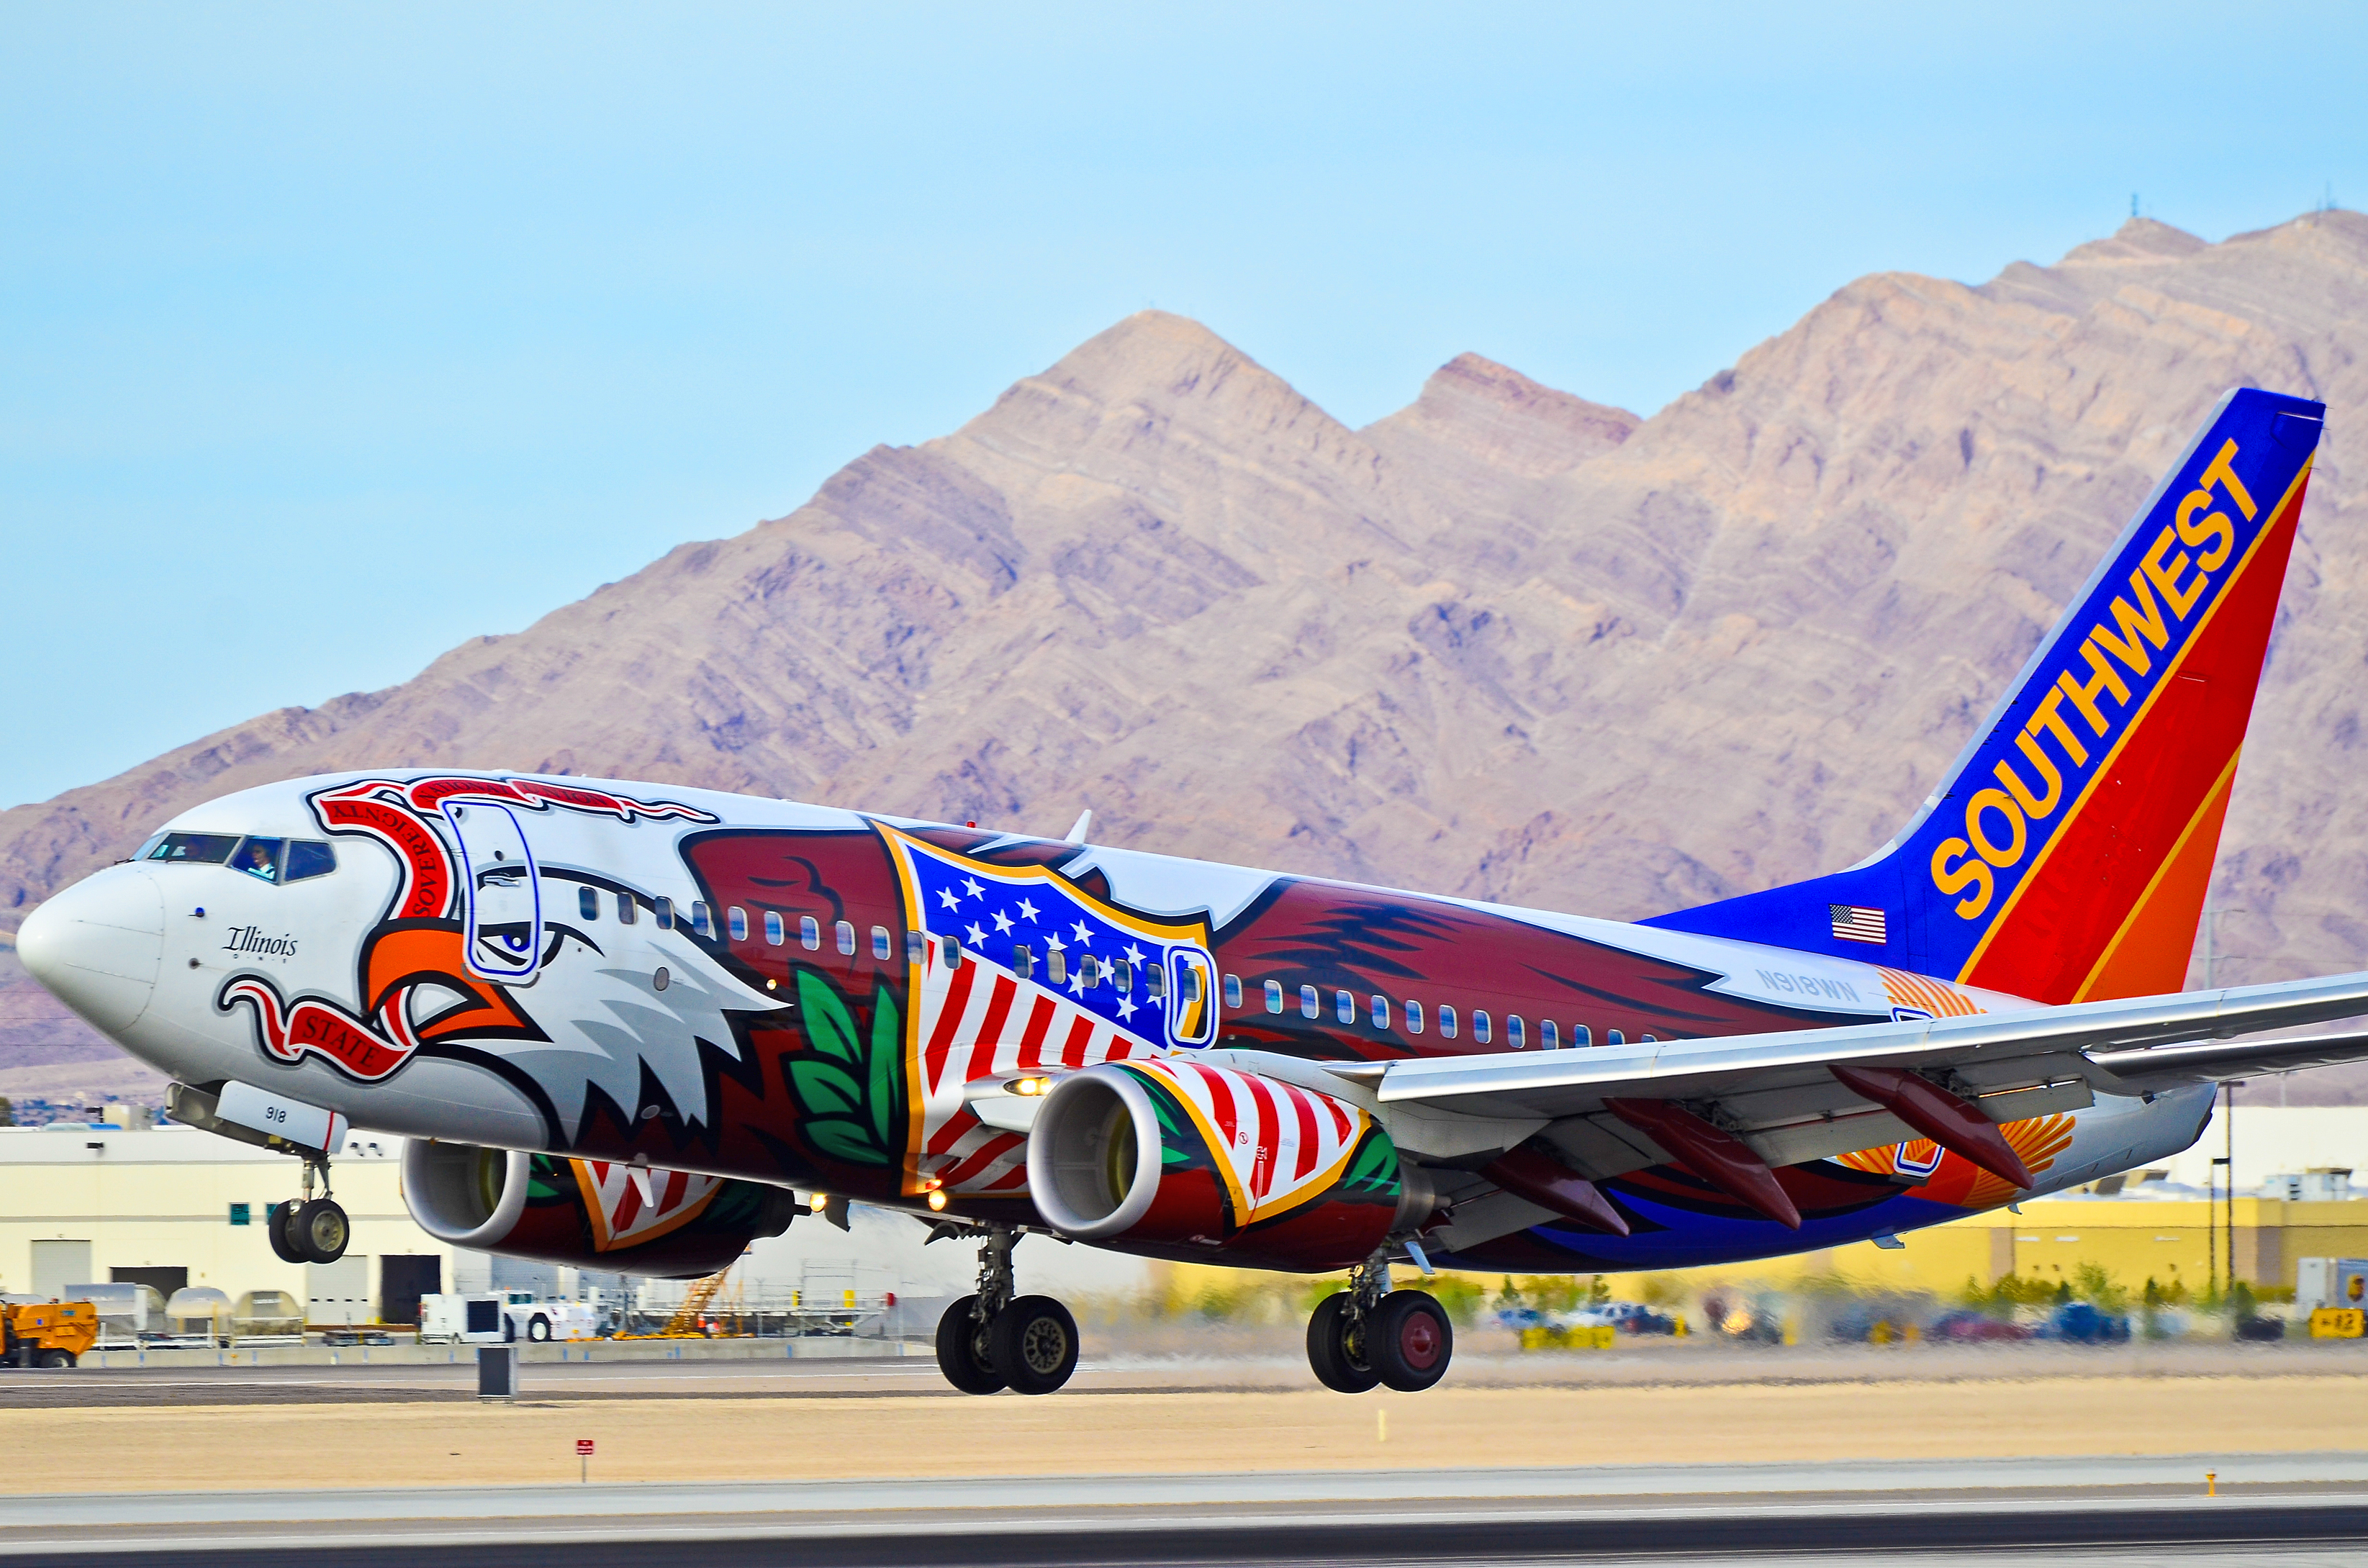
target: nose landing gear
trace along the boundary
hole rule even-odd
[[[1452,1328],[1445,1312],[1435,1298],[1419,1290],[1392,1290],[1389,1279],[1390,1247],[1383,1246],[1350,1272],[1349,1289],[1320,1301],[1310,1320],[1306,1345],[1311,1367],[1319,1381],[1338,1392],[1361,1393],[1380,1385],[1403,1392],[1421,1392],[1436,1384],[1444,1375],[1452,1355]]]
[[[1064,1386],[1076,1369],[1080,1344],[1074,1317],[1058,1300],[1043,1296],[1014,1297],[1015,1284],[1010,1255],[1020,1233],[1009,1226],[990,1226],[965,1233],[983,1234],[976,1293],[954,1301],[941,1319],[937,1332],[937,1354],[941,1371],[951,1384],[963,1392],[987,1394],[1007,1387],[1021,1394],[1047,1394]]]
[[[301,1198],[274,1205],[268,1212],[268,1232],[274,1254],[288,1263],[334,1263],[343,1256],[350,1241],[350,1223],[345,1210],[334,1199],[329,1187],[328,1162],[325,1155],[305,1157]],[[316,1169],[321,1189],[320,1197],[313,1197]]]

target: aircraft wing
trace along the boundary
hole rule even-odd
[[[2088,1106],[2096,1093],[2139,1095],[2191,1083],[2368,1058],[2368,1033],[2245,1042],[2236,1037],[2368,1015],[2368,972],[2323,979],[1962,1017],[1531,1053],[1429,1059],[1347,1069],[1386,1106],[1550,1124],[1546,1136],[1583,1175],[1603,1178],[1680,1153],[1670,1139],[1704,1121],[1773,1167],[1929,1135],[1931,1114],[1998,1123]]]

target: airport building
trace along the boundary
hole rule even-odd
[[[273,1253],[267,1232],[268,1206],[299,1194],[299,1161],[185,1127],[135,1128],[54,1123],[44,1127],[0,1129],[0,1292],[47,1299],[88,1283],[149,1283],[167,1301],[183,1287],[211,1287],[235,1301],[249,1291],[281,1290],[305,1304],[307,1321],[316,1324],[416,1321],[417,1296],[427,1291],[489,1288],[488,1258],[436,1241],[412,1221],[399,1195],[400,1138],[357,1134],[333,1164],[336,1194],[352,1219],[353,1235],[347,1255],[332,1265],[286,1264]]]

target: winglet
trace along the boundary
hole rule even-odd
[[[1086,844],[1091,829],[1093,812],[1089,808],[1081,812],[1063,841],[1080,846]]]

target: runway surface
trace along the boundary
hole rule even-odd
[[[1954,1461],[1042,1478],[630,1486],[578,1485],[51,1495],[0,1501],[0,1556],[17,1564],[282,1563],[396,1564],[794,1564],[932,1568],[941,1564],[1251,1563],[1835,1561],[1871,1566],[1946,1554],[2013,1553],[2088,1562],[2350,1563],[2368,1561],[2368,1455],[2327,1453],[2245,1457]],[[2217,1468],[2219,1496],[2205,1496],[2205,1466]]]
[[[1458,1356],[1452,1382],[1459,1388],[1587,1388],[1790,1387],[1899,1379],[1937,1385],[2040,1377],[2162,1379],[2358,1376],[2368,1371],[2368,1352],[2353,1342],[2331,1341],[2281,1346],[2137,1344],[2112,1346],[1986,1346],[1755,1347],[1697,1342],[1648,1341],[1606,1353]],[[475,1365],[466,1358],[458,1364],[364,1364],[204,1368],[81,1368],[61,1370],[0,1370],[0,1410],[199,1403],[216,1405],[474,1402]],[[520,1395],[532,1400],[965,1397],[948,1388],[929,1357],[700,1361],[602,1360],[596,1346],[590,1361],[539,1362],[520,1367]],[[1303,1355],[1089,1358],[1063,1394],[1294,1391],[1313,1386]]]

